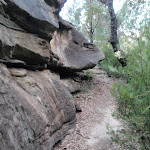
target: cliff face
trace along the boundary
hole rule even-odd
[[[31,150],[37,150],[38,149],[49,150],[60,140],[67,134],[69,130],[75,126],[75,104],[70,91],[74,92],[71,87],[77,84],[72,81],[68,84],[68,80],[67,81],[60,79],[59,73],[64,74],[71,73],[94,67],[98,62],[104,58],[104,54],[94,45],[90,43],[69,23],[59,18],[58,14],[65,1],[66,0],[0,0],[0,149],[5,150]],[[51,72],[51,70],[57,72],[57,74]]]

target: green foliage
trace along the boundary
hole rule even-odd
[[[68,8],[67,12],[68,10],[67,15],[67,20],[73,24],[80,32],[81,30],[81,25],[80,20],[82,8],[80,5],[80,3],[74,0],[73,0],[73,4],[70,8],[69,6]]]
[[[112,138],[114,141],[120,144],[122,148],[130,150],[137,149],[138,149],[139,146],[141,150],[149,150],[150,148],[150,40],[149,36],[150,32],[150,27],[146,27],[142,29],[143,31],[141,38],[137,38],[136,42],[133,46],[132,44],[133,50],[129,53],[128,54],[128,64],[123,70],[126,77],[128,77],[128,84],[124,83],[115,84],[113,88],[112,93],[117,99],[118,107],[118,112],[117,117],[121,118],[121,119],[125,120],[126,124],[124,129],[116,132],[112,131],[111,134],[113,135]]]
[[[93,72],[89,71],[85,71],[85,76],[86,76],[88,80],[92,80],[94,75],[93,76]]]
[[[124,0],[124,4],[121,10],[117,13],[118,27],[118,35],[121,47],[121,49],[128,51],[130,50],[126,48],[128,47],[129,48],[127,45],[127,40],[129,44],[130,43],[134,42],[134,38],[136,38],[141,35],[141,28],[143,28],[147,25],[148,25],[149,20],[150,16],[150,11],[149,7],[150,5],[150,1],[148,0],[129,0],[131,1]]]
[[[73,24],[90,42],[90,30],[92,27],[93,33],[93,39],[94,43],[99,45],[103,45],[104,42],[108,41],[107,39],[109,38],[110,32],[110,25],[109,18],[108,9],[97,0],[84,0],[79,2],[79,0],[72,0],[73,2],[72,6],[68,6],[65,11],[67,11],[67,16],[66,14],[65,19]]]
[[[83,2],[83,6],[82,11],[83,9],[82,22],[82,32],[89,40],[89,36],[90,28],[92,28],[93,32],[93,40],[95,44],[96,44],[105,40],[107,40],[103,38],[105,37],[109,37],[110,32],[109,27],[110,29],[109,19],[108,15],[109,16],[107,8],[98,1],[100,0],[84,0]],[[101,28],[102,27],[104,28]]]
[[[100,63],[105,71],[107,72],[109,76],[118,77],[119,77],[123,76],[122,71],[122,67],[120,63],[117,58],[117,57],[114,56],[114,53],[112,48],[111,45],[107,45],[109,44],[105,45],[105,47],[103,47],[103,51],[105,55],[105,59],[102,61]]]

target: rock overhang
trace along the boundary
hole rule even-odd
[[[63,5],[66,0],[0,0],[0,92],[0,103],[2,107],[0,107],[1,116],[0,133],[5,136],[1,139],[0,149],[51,149],[58,141],[62,139],[75,124],[75,104],[70,93],[79,90],[78,83],[74,88],[73,86],[75,83],[71,81],[62,81],[58,78],[54,78],[55,75],[51,74],[49,70],[55,70],[62,74],[80,71],[94,67],[98,62],[104,58],[104,54],[94,45],[88,42],[83,35],[78,32],[73,25],[61,19],[58,14]],[[6,129],[6,124],[8,128]]]
[[[59,58],[57,63],[56,69],[57,67],[61,68],[61,67],[65,70],[70,72],[74,72],[88,69],[93,68],[97,63],[105,58],[105,56],[103,52],[95,45],[91,43],[89,43],[87,39],[78,31],[75,28],[72,24],[60,18],[59,21],[59,29],[54,32],[53,39],[50,41],[51,51]]]

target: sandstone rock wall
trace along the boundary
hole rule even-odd
[[[67,89],[57,80],[53,77],[49,70],[39,71],[29,71],[21,69],[7,69],[5,65],[0,65],[0,150],[27,150],[34,149],[32,150],[43,149],[48,150],[52,148],[58,141],[62,139],[69,129],[73,128],[75,124],[75,105],[71,95]]]
[[[5,150],[51,150],[53,146],[67,134],[75,125],[75,120],[76,108],[71,93],[78,91],[79,87],[78,83],[70,79],[69,80],[65,79],[61,80],[59,74],[69,74],[94,67],[98,62],[104,58],[104,54],[94,45],[90,43],[69,23],[61,19],[58,14],[63,5],[66,0],[0,0],[0,149]]]

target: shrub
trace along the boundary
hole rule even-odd
[[[108,76],[120,77],[123,76],[122,71],[122,67],[120,63],[117,58],[118,57],[115,57],[113,50],[113,49],[107,46],[105,46],[105,49],[104,47],[103,51],[105,55],[105,59],[102,61],[100,63],[105,71],[108,73]]]
[[[142,150],[149,150],[150,148],[150,42],[149,38],[144,39],[146,38],[140,37],[142,38],[137,39],[137,43],[134,47],[134,50],[128,54],[128,64],[124,69],[124,75],[129,78],[128,79],[128,84],[126,83],[119,83],[114,85],[112,92],[112,94],[116,97],[117,101],[118,110],[117,117],[121,118],[122,119],[126,121],[124,129],[120,130],[116,131],[118,132],[111,131],[112,137],[113,140],[119,144],[124,149],[131,149],[131,150],[140,148]]]

